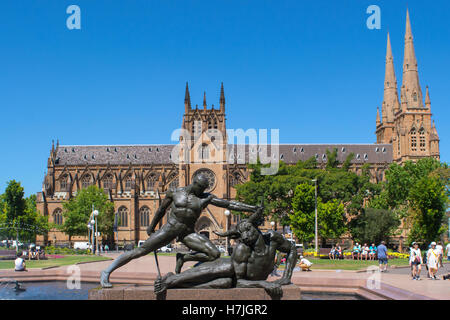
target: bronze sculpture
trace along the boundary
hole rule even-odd
[[[199,288],[222,289],[235,287],[242,288],[264,288],[273,299],[279,299],[282,295],[281,286],[290,284],[293,270],[297,259],[297,252],[295,246],[280,234],[272,230],[262,234],[258,227],[262,220],[262,206],[249,218],[241,221],[236,228],[224,233],[215,233],[221,236],[226,236],[238,241],[231,258],[222,258],[211,262],[207,262],[178,274],[169,273],[163,277],[156,280],[154,289],[156,294],[160,295],[170,288]],[[272,282],[266,280],[269,274],[273,271],[277,250],[288,254],[286,268],[282,277]]]
[[[166,245],[176,239],[181,242],[194,251],[193,253],[177,254],[176,273],[180,272],[185,261],[196,261],[203,262],[216,260],[220,257],[220,253],[216,246],[205,236],[195,233],[194,226],[202,211],[208,204],[212,204],[216,206],[233,210],[249,212],[257,212],[258,207],[234,201],[230,201],[218,198],[211,194],[204,192],[209,184],[208,180],[203,174],[194,177],[191,184],[187,186],[168,191],[166,195],[147,230],[149,237],[142,246],[133,250],[134,251],[124,253],[114,260],[101,274],[100,282],[103,288],[109,288],[113,286],[109,281],[110,274],[115,270],[132,260],[141,257]],[[167,223],[160,229],[155,232],[155,228],[170,206],[171,210]]]

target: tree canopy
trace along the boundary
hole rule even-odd
[[[107,195],[103,191],[103,190],[94,185],[92,185],[87,188],[83,189],[73,198],[63,204],[63,208],[64,224],[58,227],[71,238],[73,236],[83,236],[88,234],[88,230],[87,225],[94,207],[95,209],[99,211],[98,220],[98,232],[111,236],[113,232],[114,214],[114,204],[109,200]]]

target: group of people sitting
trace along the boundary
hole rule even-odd
[[[369,247],[367,243],[366,243],[362,246],[358,243],[356,243],[352,251],[352,259],[355,260],[364,260],[362,259],[369,260],[375,260],[377,255],[377,246],[373,242]]]
[[[37,259],[35,260],[40,260],[40,257],[45,255],[44,251],[40,246],[30,245],[28,251],[24,250],[23,252],[23,256],[28,257],[28,260]]]
[[[342,249],[338,243],[336,246],[332,246],[331,250],[329,254],[329,258],[333,260],[336,259],[341,259],[343,258]]]

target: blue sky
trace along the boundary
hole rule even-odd
[[[209,104],[219,105],[220,82],[225,82],[227,128],[279,128],[281,143],[375,143],[375,126],[376,108],[381,105],[383,91],[386,33],[390,32],[397,78],[400,87],[406,9],[409,5],[421,86],[429,85],[433,112],[440,139],[441,160],[448,162],[450,155],[449,120],[450,30],[448,22],[449,1],[377,1],[354,1],[180,0],[104,0],[2,1],[0,5],[1,40],[0,105],[2,109],[0,173],[0,193],[10,179],[21,180],[27,195],[40,191],[52,139],[66,145],[137,144],[171,144],[170,133],[181,125],[185,84],[189,82],[192,104],[202,105],[203,90]],[[66,7],[76,3],[81,9],[81,30],[69,30],[66,26]],[[381,8],[381,30],[371,30],[366,27],[367,7],[373,3]]]

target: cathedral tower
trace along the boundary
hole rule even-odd
[[[409,13],[407,9],[404,45],[404,54],[401,93],[401,103],[399,103],[397,89],[397,84],[394,71],[393,58],[389,34],[387,42],[385,79],[381,122],[377,114],[376,129],[377,143],[388,143],[393,145],[393,159],[397,162],[403,162],[407,160],[416,160],[426,157],[433,157],[439,160],[439,139],[436,128],[431,119],[431,104],[428,86],[426,90],[425,104],[424,102],[422,92],[419,81],[418,66],[414,48],[412,31]]]

